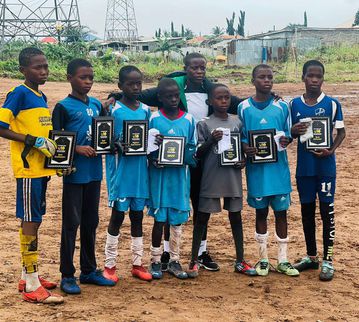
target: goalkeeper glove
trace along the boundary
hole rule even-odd
[[[56,142],[48,138],[42,137],[35,137],[28,134],[25,139],[25,146],[28,146],[33,147],[37,149],[47,157],[49,158],[53,156],[55,154],[57,146]]]

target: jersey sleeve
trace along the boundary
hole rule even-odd
[[[62,104],[58,103],[57,103],[53,111],[52,115],[52,119],[53,129],[56,130],[63,130],[68,119],[68,115],[66,110],[64,106]]]
[[[205,122],[203,121],[199,121],[197,125],[197,145],[199,146],[201,145],[208,140],[208,128]]]
[[[24,96],[22,92],[16,88],[12,88],[8,93],[6,97],[5,101],[3,105],[0,109],[0,126],[5,128],[9,128],[10,124],[18,114],[21,110],[22,106],[23,106]]]
[[[285,136],[289,138],[291,138],[292,117],[291,114],[289,104],[285,102],[282,102],[283,109],[284,113],[284,128]]]
[[[238,116],[242,124],[241,135],[241,140],[242,142],[247,144],[249,143],[245,120],[244,111],[242,104],[239,104],[238,107]]]
[[[197,137],[196,130],[196,126],[194,118],[192,116],[191,121],[191,123],[189,129],[188,141],[186,145],[185,154],[185,163],[191,166],[196,166],[196,161],[194,157],[196,152]]]
[[[334,128],[339,129],[344,128],[344,122],[342,110],[341,104],[337,100],[333,100],[332,105],[333,103],[333,117],[332,117],[334,125]]]

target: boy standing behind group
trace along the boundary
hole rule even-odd
[[[42,51],[36,48],[25,48],[20,52],[19,59],[20,72],[25,76],[25,82],[9,91],[5,102],[0,110],[0,136],[11,140],[11,161],[17,185],[16,208],[16,217],[21,219],[20,233],[20,247],[22,267],[22,278],[19,283],[19,288],[25,301],[36,303],[43,303],[50,304],[63,302],[63,297],[52,295],[47,289],[55,288],[56,284],[47,281],[38,276],[38,230],[46,211],[46,195],[47,183],[51,175],[55,174],[54,170],[44,169],[45,157],[50,157],[55,153],[56,143],[46,137],[52,128],[51,118],[46,97],[39,89],[39,85],[43,85],[46,81],[49,73],[47,60]]]
[[[62,226],[60,260],[61,258],[60,270],[62,274],[61,289],[67,294],[78,294],[82,291],[77,284],[74,276],[75,270],[73,259],[77,230],[80,225],[80,240],[81,244],[80,253],[80,282],[84,284],[93,284],[103,286],[112,286],[116,283],[103,277],[102,272],[96,269],[95,246],[96,229],[99,221],[98,213],[102,175],[102,159],[91,146],[92,142],[91,127],[93,117],[105,114],[101,102],[94,98],[87,96],[93,84],[93,70],[91,64],[83,59],[74,59],[67,66],[67,79],[71,83],[72,91],[70,95],[56,105],[53,114],[54,130],[77,131],[77,137],[74,160],[76,171],[64,177],[62,208]]]

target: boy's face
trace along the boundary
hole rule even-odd
[[[209,105],[211,105],[215,111],[223,112],[227,111],[230,105],[231,97],[231,96],[230,92],[228,88],[223,86],[224,87],[218,87],[216,88],[208,99]]]
[[[93,69],[92,67],[79,67],[76,71],[74,75],[69,75],[67,76],[68,80],[71,84],[72,89],[77,92],[83,95],[85,95],[91,90],[93,83],[94,76]]]
[[[133,99],[137,99],[142,90],[142,75],[136,71],[133,71],[126,75],[126,80],[122,83],[119,82],[118,86],[123,92],[126,97]]]
[[[323,83],[324,79],[324,75],[323,70],[321,66],[309,66],[307,70],[305,75],[303,75],[302,80],[304,81],[305,85],[307,91],[316,92],[321,91],[321,87]]]
[[[49,74],[48,63],[46,57],[43,55],[37,55],[30,58],[30,62],[28,66],[20,66],[20,71],[28,82],[38,85],[43,85],[47,80]]]
[[[272,69],[268,68],[261,68],[257,70],[257,71],[254,78],[253,77],[252,82],[258,92],[265,94],[271,93],[271,92],[273,85],[273,73]]]
[[[205,59],[201,58],[192,58],[188,66],[185,66],[185,70],[187,74],[187,78],[190,82],[198,84],[202,83],[205,77],[206,71],[206,66],[207,64]]]
[[[172,110],[178,109],[178,107],[180,100],[180,92],[178,86],[173,85],[166,88],[164,92],[163,92],[158,96],[159,100],[163,104],[163,108],[167,109]]]

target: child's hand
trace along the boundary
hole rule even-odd
[[[90,146],[76,146],[75,151],[79,154],[90,158],[91,157],[96,157],[97,155],[95,150]]]
[[[161,134],[157,134],[155,137],[155,144],[159,146],[163,143],[163,138],[165,137]]]
[[[288,137],[282,136],[281,136],[279,140],[279,142],[282,148],[286,148],[289,144],[290,143],[290,139]]]
[[[254,157],[256,155],[257,151],[258,150],[254,147],[246,146],[244,146],[244,149],[243,149],[245,153],[248,157]]]
[[[310,124],[309,122],[299,122],[292,126],[291,130],[291,134],[295,137],[297,137],[305,134]]]
[[[57,176],[60,177],[67,176],[71,174],[76,172],[76,168],[74,167],[69,167],[71,168],[63,169],[57,169],[56,172]]]
[[[316,150],[311,150],[312,153],[316,156],[320,158],[327,157],[333,154],[333,151],[329,149],[318,149]]]
[[[115,99],[116,98],[112,97],[107,100],[102,102],[102,105],[106,112],[109,113],[110,109],[109,111],[109,106],[114,104],[115,103]]]
[[[217,142],[221,140],[223,136],[223,131],[217,130],[213,130],[211,137],[213,141]]]
[[[239,161],[234,164],[234,168],[238,169],[242,169],[244,168],[246,164],[246,160],[244,159],[243,159]]]

